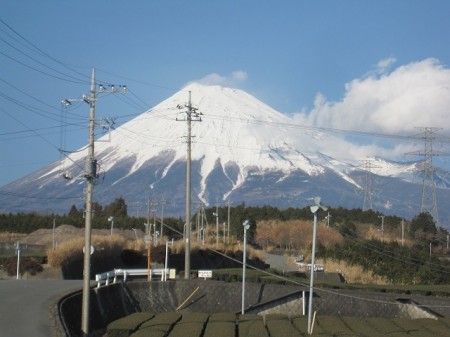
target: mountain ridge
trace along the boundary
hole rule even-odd
[[[185,196],[186,136],[187,132],[186,113],[188,100],[191,96],[192,105],[201,116],[202,121],[192,122],[192,201],[211,205],[231,199],[236,203],[257,204],[272,204],[278,207],[302,207],[308,204],[308,198],[319,195],[332,206],[356,208],[363,206],[364,192],[367,192],[368,173],[388,186],[381,196],[373,195],[375,208],[383,210],[384,205],[389,201],[393,208],[406,216],[417,211],[422,187],[415,182],[411,170],[417,168],[417,162],[400,163],[377,158],[372,159],[378,168],[376,172],[369,172],[361,167],[361,162],[351,159],[341,160],[322,152],[321,135],[315,131],[295,128],[293,120],[241,90],[216,86],[208,86],[192,83],[159,104],[98,139],[95,144],[95,156],[98,161],[100,175],[94,196],[95,201],[106,203],[111,201],[107,198],[122,196],[130,203],[144,203],[149,194],[164,196],[172,201],[173,213],[182,214]],[[8,196],[39,191],[46,197],[56,198],[52,205],[59,212],[67,212],[70,207],[69,203],[79,203],[83,195],[83,165],[87,150],[80,149],[63,160],[51,164],[24,178],[0,188],[0,201],[4,210],[15,209],[8,206]],[[30,207],[42,207],[45,199],[28,201]],[[399,192],[408,191],[408,196],[400,197],[393,186],[398,186]],[[449,191],[441,188],[438,193],[447,196]],[[71,180],[61,179],[62,173],[71,176]],[[449,183],[444,178],[442,186],[447,187]]]

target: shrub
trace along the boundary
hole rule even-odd
[[[47,251],[48,261],[49,264],[54,267],[60,267],[70,262],[83,258],[84,238],[75,238],[60,245],[54,250],[50,249]],[[93,235],[91,240],[96,252],[96,256],[120,256],[127,243],[123,237],[117,235],[109,236],[99,236]]]
[[[30,273],[31,275],[35,275],[43,271],[43,266],[37,262],[36,258],[26,257],[21,259],[19,269],[19,274],[22,275],[26,272]],[[13,276],[17,274],[17,257],[12,257],[7,259],[5,265],[5,269],[9,276]]]

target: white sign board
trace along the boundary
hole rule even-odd
[[[198,270],[198,278],[212,278],[212,270]]]

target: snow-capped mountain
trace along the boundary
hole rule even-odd
[[[143,215],[147,198],[163,198],[167,200],[165,208],[168,214],[183,215],[185,197],[187,116],[189,96],[197,118],[192,121],[192,194],[193,208],[198,201],[210,206],[230,200],[234,204],[261,205],[265,204],[280,207],[303,207],[309,204],[308,198],[320,195],[326,205],[353,208],[362,208],[364,199],[367,195],[367,173],[357,160],[342,161],[321,150],[320,133],[296,126],[290,117],[280,113],[243,91],[219,86],[206,86],[193,83],[151,109],[117,128],[95,142],[95,156],[98,162],[99,179],[94,191],[94,201],[106,204],[121,196],[125,198],[131,212],[140,208]],[[82,207],[85,182],[83,175],[83,163],[88,150],[81,150],[30,175],[1,188],[0,206],[4,211],[19,210],[24,196],[28,196],[26,209],[46,210],[67,213],[72,204]],[[370,200],[374,209],[389,213],[407,216],[415,215],[420,204],[421,185],[413,182],[411,172],[417,163],[394,163],[378,158],[374,158],[378,170],[371,180]],[[448,189],[438,189],[438,198],[450,196]],[[64,179],[64,175],[73,179]]]

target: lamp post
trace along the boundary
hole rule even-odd
[[[114,225],[114,218],[115,217],[111,216],[109,218],[108,216],[108,221],[111,222],[111,236],[113,235]]]
[[[19,241],[18,240],[16,244],[17,260],[16,275],[16,279],[19,280],[20,270],[20,256],[21,250]]]
[[[169,258],[169,247],[168,249],[169,243],[173,246],[174,242],[172,238],[172,240],[170,243],[167,239],[166,241],[165,254],[165,264],[163,276],[163,280],[166,281],[167,281],[168,266]]]
[[[326,212],[327,208],[321,205],[320,202],[321,198],[316,196],[313,200],[315,201],[315,205],[309,207],[314,216],[313,233],[312,251],[311,256],[310,282],[309,296],[308,315],[308,334],[311,335],[312,333],[312,316],[313,296],[314,280],[315,258],[316,243],[317,227],[317,211],[321,208]]]
[[[246,273],[245,275],[246,269],[246,251],[247,235],[247,231],[250,227],[250,224],[248,220],[245,220],[243,224],[244,230],[244,236],[243,255],[243,265],[242,294],[242,304],[241,313],[244,314],[245,312],[245,281]]]

